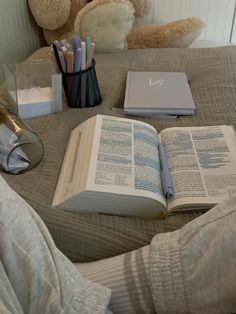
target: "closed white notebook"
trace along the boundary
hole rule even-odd
[[[124,109],[125,113],[132,114],[161,114],[184,115],[190,115],[194,114],[195,106],[189,85],[186,74],[181,72],[137,72],[129,71],[127,77]]]

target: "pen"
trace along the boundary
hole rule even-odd
[[[86,72],[81,74],[81,107],[84,108],[86,103],[86,88],[87,74]],[[81,42],[82,56],[81,65],[81,69],[82,71],[86,69],[86,44],[85,42]]]
[[[53,43],[55,44],[58,50],[59,52],[61,48],[61,45],[59,41],[57,40],[56,39]]]
[[[62,46],[66,46],[64,45],[68,44],[68,40],[67,39],[64,39],[60,40],[61,47]]]
[[[57,64],[58,67],[61,72],[63,72],[63,70],[60,59],[59,54],[59,52],[56,44],[54,42],[53,44],[53,49]]]
[[[169,167],[167,161],[166,156],[163,145],[159,143],[158,148],[159,152],[159,156],[161,167],[161,178],[163,189],[164,195],[166,198],[170,198],[174,196],[173,184],[171,176],[169,171]]]
[[[81,70],[85,70],[86,68],[86,57],[87,59],[86,52],[86,44],[85,42],[81,42],[82,56],[81,66]]]
[[[63,52],[61,51],[59,51],[58,56],[59,54],[59,58],[63,72],[65,73],[66,71],[66,63]]]
[[[87,57],[91,44],[91,38],[88,36],[87,35],[85,40],[86,46],[86,55]]]
[[[66,49],[68,50],[66,51],[74,52],[72,47],[70,43],[66,43],[68,44],[65,44]]]
[[[75,73],[80,71],[81,67],[82,55],[82,48],[78,48],[76,49],[75,58],[75,62],[74,71]]]
[[[65,58],[66,58],[67,50],[68,49],[64,46],[62,46],[61,49],[62,52]]]
[[[91,62],[92,60],[95,47],[95,43],[91,43],[87,56],[86,65],[87,69],[91,64]]]
[[[67,51],[66,56],[67,72],[68,73],[73,73],[74,71],[74,55],[73,51]]]
[[[77,36],[76,38],[75,36],[71,38],[71,45],[73,49],[74,53],[76,53],[76,51],[80,46],[81,42],[80,37]]]
[[[77,100],[80,83],[80,75],[77,74],[73,79],[73,83],[72,86],[70,102],[71,102],[72,106],[76,107],[76,102]],[[74,74],[75,73],[79,72],[81,68],[82,52],[82,48],[77,48],[75,56],[74,70]]]

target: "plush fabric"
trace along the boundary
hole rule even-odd
[[[147,244],[156,233],[171,231],[178,229],[191,220],[198,216],[200,212],[179,213],[162,220],[150,219],[146,220],[136,217],[124,217],[68,212],[50,207],[67,143],[71,129],[86,119],[96,114],[121,115],[112,111],[112,106],[122,103],[124,99],[126,77],[128,70],[151,71],[181,71],[186,72],[197,110],[193,116],[179,117],[175,120],[166,120],[138,117],[133,117],[151,124],[159,131],[166,127],[177,126],[206,125],[233,124],[236,128],[236,47],[220,47],[205,49],[173,49],[175,48],[131,50],[114,54],[95,54],[96,70],[103,100],[102,104],[96,107],[88,109],[76,109],[70,108],[62,112],[48,116],[33,119],[27,122],[43,140],[45,148],[44,158],[37,168],[18,176],[4,175],[7,181],[39,214],[46,224],[59,248],[74,261],[89,261],[104,258],[123,253]],[[48,57],[50,49],[46,48],[34,54],[32,58]],[[3,94],[1,98],[2,102],[8,103],[7,97]]]
[[[236,270],[235,266],[236,250],[235,242],[236,232],[236,195],[232,196],[204,214],[175,232],[158,234],[153,239],[150,245],[131,252],[99,261],[88,263],[76,264],[82,275],[89,279],[112,289],[112,294],[109,307],[116,314],[148,313],[169,314],[186,313],[209,314],[236,313]]]
[[[61,0],[57,1],[53,0],[29,0],[29,7],[38,25],[43,28],[43,33],[48,44],[50,44],[57,39],[68,38],[72,36],[76,33],[82,36],[89,36],[85,31],[88,30],[93,40],[98,46],[103,44],[100,40],[104,41],[104,36],[94,37],[92,27],[94,23],[93,18],[106,25],[105,32],[106,30],[105,39],[116,36],[117,36],[116,41],[124,41],[122,45],[120,43],[120,50],[124,48],[126,43],[125,39],[133,24],[134,15],[138,17],[143,17],[149,14],[151,7],[151,0],[94,0],[90,3],[86,0]],[[84,19],[85,15],[92,10],[96,11],[93,14],[88,17],[88,20],[93,22],[91,25],[86,24],[86,28],[80,33],[82,21],[78,21],[79,16]],[[129,28],[127,24],[127,14],[132,15],[132,19],[129,18]],[[108,50],[110,53],[114,44],[111,40],[111,46]],[[94,33],[98,33],[97,26],[101,25],[95,25]],[[110,6],[115,7],[110,16]],[[103,34],[103,27],[101,27],[100,34]],[[102,10],[97,10],[100,5]],[[106,31],[111,30],[108,35]],[[76,24],[75,30],[74,28],[74,24]],[[115,34],[113,31],[115,27]],[[105,7],[109,4],[107,8]]]
[[[134,18],[133,14],[134,10],[132,4],[128,1],[124,0],[120,4],[120,0],[116,1],[104,0],[100,0],[89,3],[83,10],[81,10],[78,14],[75,20],[75,25],[76,33],[84,38],[87,36],[90,36],[96,44],[96,52],[112,52],[124,50],[126,42],[126,37],[130,30],[133,24]]]
[[[236,275],[235,261],[236,253],[235,239],[236,207],[236,196],[235,194],[197,219],[189,223],[180,230],[172,233],[160,234],[153,238],[150,248],[150,267],[151,289],[156,312],[162,314],[188,313],[209,314],[236,313],[236,283],[235,279]]]
[[[106,52],[120,51],[127,48],[126,40],[129,32],[129,48],[139,48],[168,47],[173,46],[178,47],[182,45],[186,46],[194,40],[200,34],[203,24],[201,20],[197,18],[190,18],[187,23],[183,20],[178,21],[160,26],[154,24],[150,27],[147,25],[141,25],[137,28],[133,28],[134,17],[145,17],[150,13],[151,5],[151,0],[95,0],[91,1],[83,0],[29,0],[29,7],[38,25],[43,28],[44,35],[48,44],[52,44],[52,41],[65,38],[69,39],[76,34],[84,38],[89,35],[95,44],[95,51]],[[182,37],[183,41],[173,41]]]
[[[1,254],[0,265],[0,313],[5,313],[20,314],[27,313],[31,314],[40,313],[58,313],[74,314],[78,313],[85,314],[91,313],[96,314],[101,314],[105,313],[110,297],[110,293],[109,289],[93,283],[80,275],[79,271],[75,267],[56,247],[47,229],[42,221],[32,208],[6,184],[5,180],[0,176],[0,250]]]
[[[71,38],[74,34],[73,30],[74,28],[74,22],[78,12],[79,11],[87,4],[87,0],[71,0],[70,3],[70,9],[69,16],[65,23],[61,24],[60,27],[56,28],[56,30],[54,26],[53,30],[50,29],[45,26],[42,25],[43,29],[43,33],[46,41],[49,45],[50,44],[56,39]],[[50,18],[49,12],[48,11],[46,16],[45,14],[45,18]],[[41,5],[38,2],[38,0],[33,0],[38,3],[37,5]],[[34,14],[35,17],[38,14]],[[67,33],[71,33],[68,36]],[[32,12],[33,14],[33,9]]]
[[[70,14],[71,8],[71,4],[69,1],[59,0],[52,0],[50,4],[47,2],[40,2],[36,0],[29,0],[29,5],[34,16],[37,16],[37,22],[39,26],[44,27],[50,30],[54,30],[62,26],[67,20]],[[49,11],[50,8],[50,13]]]
[[[131,2],[135,10],[135,16],[138,17],[144,17],[150,14],[152,5],[152,2],[150,1],[146,1],[132,0]]]
[[[133,49],[140,48],[144,48],[153,47],[151,48],[160,47],[188,47],[200,34],[205,24],[199,19],[194,17],[183,20],[181,20],[157,26],[153,24],[138,26],[134,26],[129,34],[127,38],[128,44],[128,48]]]

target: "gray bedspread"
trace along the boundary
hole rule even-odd
[[[149,243],[153,236],[157,233],[175,230],[194,218],[201,213],[189,213],[172,215],[163,220],[113,216],[93,214],[82,214],[55,209],[50,207],[62,161],[71,129],[86,119],[98,113],[112,115],[119,115],[111,110],[112,106],[123,101],[125,88],[126,75],[128,70],[158,71],[177,71],[186,72],[197,109],[196,115],[188,117],[180,117],[175,120],[162,120],[147,118],[138,118],[151,124],[159,131],[166,127],[175,126],[230,124],[236,126],[236,47],[222,47],[218,48],[196,49],[157,49],[135,50],[113,54],[96,54],[96,69],[103,100],[102,104],[96,107],[88,109],[68,109],[58,114],[31,119],[28,123],[38,134],[44,142],[45,152],[43,160],[35,169],[17,176],[3,174],[9,184],[37,211],[48,227],[58,247],[73,261],[89,261],[103,258],[126,252]],[[36,58],[48,56],[49,52],[48,48],[44,48],[31,57]],[[2,94],[1,101],[7,103],[7,98]]]

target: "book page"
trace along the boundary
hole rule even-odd
[[[166,205],[165,199],[163,196],[161,179],[160,178],[160,165],[158,153],[158,140],[156,130],[151,126],[139,121],[128,119],[106,116],[98,116],[95,131],[97,141],[93,146],[91,165],[89,170],[88,189],[103,192],[142,196],[155,199]]]
[[[172,177],[175,195],[173,199],[168,202],[168,209],[183,207],[187,208],[193,206],[199,207],[205,204],[216,204],[236,192],[236,138],[232,126],[211,126],[209,127],[173,128],[163,130],[160,135],[163,145],[165,149],[170,171]]]

